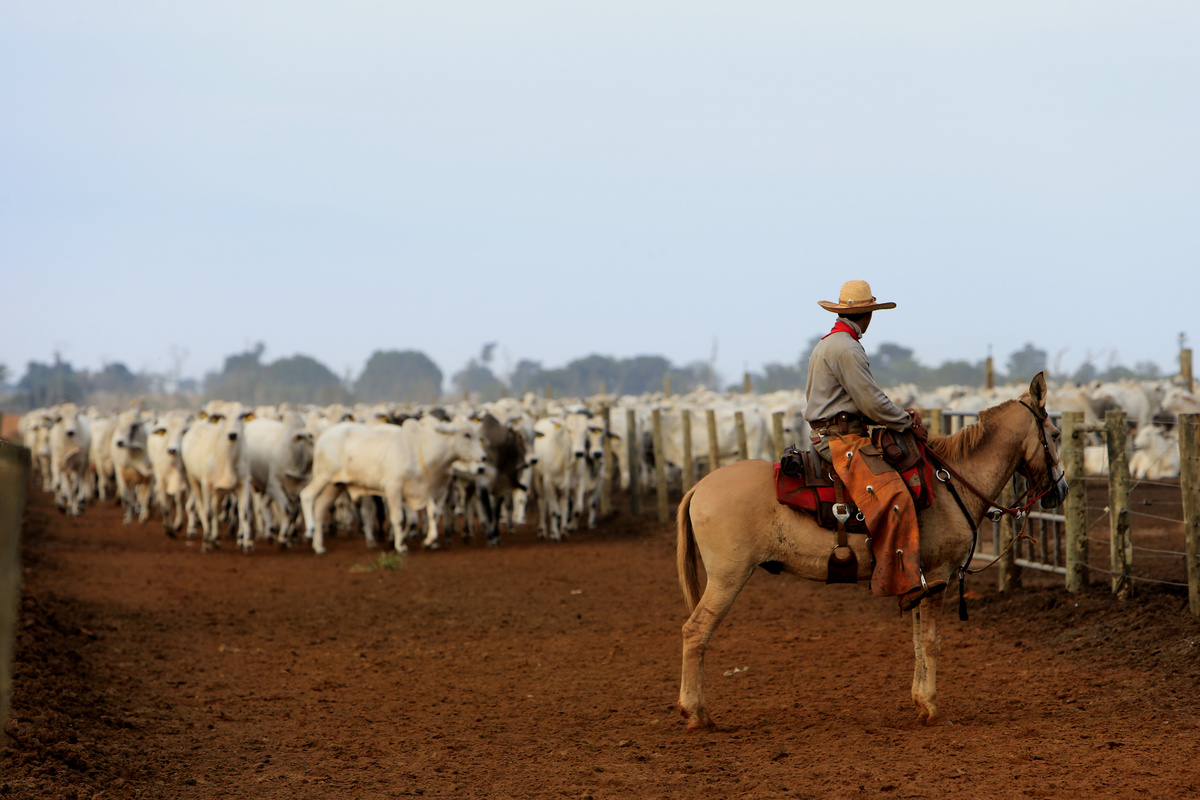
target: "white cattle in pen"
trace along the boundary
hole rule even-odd
[[[187,410],[177,409],[159,415],[151,427],[147,443],[147,452],[154,478],[154,495],[161,514],[166,532],[173,537],[184,526],[187,498],[187,480],[181,456],[181,443],[184,434],[195,419],[195,415]]]
[[[64,403],[52,408],[50,416],[52,423],[48,435],[51,478],[56,504],[62,510],[69,514],[77,516],[82,514],[87,496],[86,478],[91,437],[87,419],[74,403]]]
[[[304,421],[299,415],[290,412],[282,415],[283,419],[255,418],[245,423],[245,454],[252,493],[259,525],[260,538],[267,531],[275,534],[280,543],[289,543],[295,515],[299,510],[299,494],[311,476],[314,442],[312,434],[304,428]]]
[[[34,474],[41,477],[43,491],[53,491],[52,474],[50,464],[49,431],[53,423],[52,410],[47,408],[39,408],[29,412],[22,417],[19,423],[19,429],[24,446],[31,451]]]
[[[95,495],[99,500],[104,501],[117,491],[115,468],[111,453],[112,436],[116,425],[116,417],[90,407],[85,414],[88,419],[92,437],[91,445],[89,449],[89,474],[94,483]]]
[[[1085,445],[1083,454],[1084,474],[1090,477],[1098,477],[1107,476],[1109,469],[1109,461],[1107,445]]]
[[[222,504],[231,496],[236,497],[238,509],[237,531],[238,545],[248,553],[254,549],[250,519],[251,503],[248,470],[244,455],[244,423],[254,415],[235,402],[212,401],[205,408],[200,419],[185,432],[181,441],[183,463],[192,499],[191,507],[199,518],[203,534],[203,550],[219,546],[219,516]],[[189,522],[189,536],[195,529]]]
[[[1166,390],[1160,405],[1160,410],[1170,416],[1175,417],[1181,414],[1191,414],[1200,413],[1200,395],[1180,386],[1173,386]]]
[[[487,460],[476,426],[465,422],[445,422],[428,416],[420,420],[408,419],[401,425],[366,425],[361,423],[345,422],[331,426],[317,439],[314,452],[312,480],[299,494],[306,528],[316,553],[325,553],[324,534],[325,517],[330,506],[341,491],[346,490],[355,501],[365,495],[382,496],[386,501],[395,550],[405,552],[405,507],[426,512],[427,531],[423,546],[430,549],[437,546],[442,506],[449,490],[453,469],[468,469],[482,474]]]
[[[773,425],[769,409],[755,402],[726,402],[713,409],[715,413],[718,452],[721,464],[730,463],[740,458],[741,449],[736,416],[741,412],[747,447],[747,459],[775,460]],[[701,462],[707,463],[710,458],[710,441],[707,419],[708,409],[682,403],[660,409],[660,420],[668,481],[684,467],[683,412],[691,414],[691,443],[695,474],[699,478]],[[646,431],[652,436],[652,413]]]
[[[577,449],[573,451],[574,460],[569,499],[569,509],[565,522],[565,530],[575,530],[584,524],[588,530],[595,529],[600,484],[603,477],[604,463],[604,439],[605,431],[602,419],[583,413],[571,413],[563,420],[571,434],[571,439]]]
[[[572,480],[575,473],[576,450],[583,458],[585,444],[574,442],[572,431],[563,417],[553,417],[539,420],[534,426],[535,434],[533,452],[536,459],[533,471],[539,506],[538,537],[558,541],[563,538]]]
[[[147,453],[148,431],[140,408],[131,408],[117,415],[111,434],[109,453],[113,466],[117,487],[117,496],[124,509],[123,523],[131,524],[136,516],[139,522],[144,523],[149,519],[153,470]]]
[[[1099,417],[1103,418],[1108,409],[1121,409],[1130,423],[1140,426],[1150,423],[1158,404],[1152,401],[1146,390],[1138,383],[1131,381],[1121,381],[1095,384],[1089,393]]]
[[[1158,480],[1180,477],[1180,454],[1177,428],[1165,429],[1161,426],[1153,424],[1147,424],[1139,427],[1133,441],[1134,452],[1129,461],[1130,475],[1137,480]]]

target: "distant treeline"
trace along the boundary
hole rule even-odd
[[[10,395],[2,400],[6,410],[17,411],[67,401],[117,405],[138,397],[165,398],[196,404],[211,399],[237,400],[251,404],[321,404],[382,401],[432,403],[447,400],[446,378],[437,364],[418,350],[378,350],[368,359],[359,377],[343,379],[314,358],[300,354],[266,363],[263,358],[266,346],[260,342],[253,349],[226,357],[223,368],[198,380],[162,374],[134,373],[121,363],[110,363],[98,372],[79,371],[56,355],[53,363],[30,362]],[[450,379],[449,398],[468,397],[480,401],[547,391],[558,397],[595,395],[599,393],[634,394],[662,391],[668,380],[673,394],[700,387],[720,390],[743,387],[745,376],[734,376],[729,383],[703,361],[677,367],[664,357],[651,355],[623,358],[589,355],[557,368],[546,368],[538,361],[520,360],[507,375],[496,375],[492,362],[495,343],[489,343]],[[909,383],[925,389],[948,385],[982,386],[986,383],[987,361],[949,361],[932,368],[917,362],[913,350],[894,343],[882,343],[869,355],[875,376],[883,387]],[[748,377],[756,392],[804,389],[808,357],[816,338],[793,364],[769,364]],[[1048,366],[1046,352],[1028,344],[993,366],[996,383],[1026,381]],[[1079,383],[1126,378],[1151,379],[1162,376],[1156,364],[1142,361],[1132,369],[1112,364],[1102,371],[1089,362],[1071,375],[1054,377]],[[8,369],[0,364],[0,384],[10,378]]]

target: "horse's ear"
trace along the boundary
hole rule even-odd
[[[1030,396],[1036,407],[1040,409],[1044,409],[1048,390],[1044,372],[1039,372],[1032,380],[1030,386]]]

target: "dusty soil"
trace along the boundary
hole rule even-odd
[[[759,571],[714,640],[707,673],[709,704],[720,728],[690,736],[674,710],[685,609],[675,580],[673,531],[649,516],[622,513],[558,546],[542,542],[524,529],[493,550],[478,542],[410,555],[400,570],[355,571],[373,560],[360,540],[336,539],[326,557],[265,547],[249,557],[230,547],[203,555],[193,543],[165,538],[157,524],[124,527],[115,507],[91,507],[82,518],[63,518],[40,491],[31,491],[24,542],[25,576],[11,717],[0,777],[0,797],[27,798],[473,798],[771,798],[775,797],[1174,798],[1200,795],[1200,685],[1196,671],[1200,632],[1177,589],[1150,586],[1120,605],[1099,585],[1077,597],[1050,585],[999,595],[990,573],[970,579],[970,621],[959,622],[948,602],[939,697],[955,725],[920,727],[908,695],[912,668],[910,619],[862,587],[828,587]]]

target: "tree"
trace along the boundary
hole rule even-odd
[[[336,402],[345,402],[350,399],[349,394],[337,376],[327,367],[309,356],[298,354],[289,358],[277,360],[265,369],[263,402],[274,403],[313,403],[324,405]]]
[[[483,401],[491,401],[507,395],[507,386],[495,376],[489,368],[472,358],[463,370],[455,374],[452,378],[452,383],[456,390],[465,395],[474,395]]]
[[[17,384],[18,394],[25,396],[31,407],[47,406],[62,402],[81,402],[85,396],[85,384],[81,376],[75,372],[69,363],[62,361],[59,354],[55,352],[55,361],[53,365],[36,362],[28,362],[26,373]]]
[[[261,358],[265,350],[265,344],[259,341],[253,349],[226,357],[222,371],[218,373],[210,373],[205,379],[205,394],[208,399],[218,399],[253,404],[267,402],[263,399],[262,388],[264,376]]]
[[[393,351],[376,351],[370,358],[355,385],[355,393],[365,402],[392,400],[429,403],[436,402],[441,398],[443,377],[441,370],[423,353],[411,350]]]
[[[509,378],[509,384],[513,392],[519,396],[529,392],[538,392],[542,387],[538,385],[538,379],[543,370],[541,362],[521,358],[516,364]]]
[[[105,365],[102,371],[91,376],[90,385],[91,391],[103,392],[117,394],[133,394],[145,392],[148,387],[146,379],[131,372],[123,363],[115,362]]]
[[[1037,373],[1046,369],[1047,363],[1047,352],[1036,348],[1031,343],[1027,343],[1020,351],[1015,352],[1010,355],[1007,364],[1008,376],[1009,380],[1019,382],[1031,380]]]

